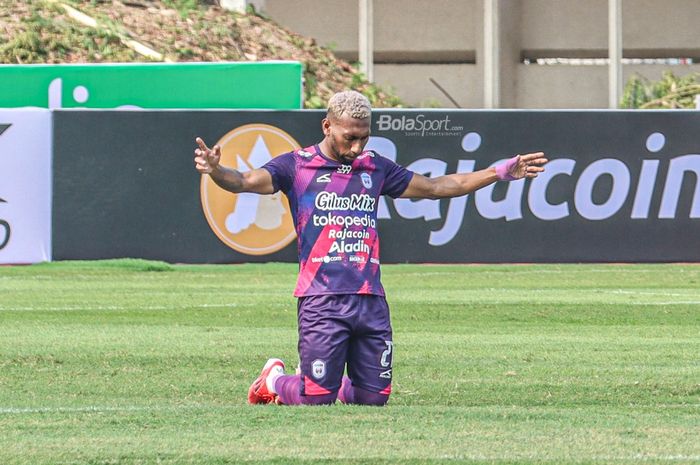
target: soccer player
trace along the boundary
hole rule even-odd
[[[536,177],[547,161],[542,152],[516,156],[501,165],[473,172],[429,178],[410,171],[372,151],[363,150],[370,137],[371,107],[367,98],[354,90],[336,93],[329,101],[327,115],[322,121],[323,140],[315,145],[277,156],[261,168],[242,173],[220,165],[220,146],[209,147],[198,137],[194,161],[198,171],[211,177],[221,188],[235,193],[246,192],[270,194],[281,190],[288,197],[298,238],[299,274],[294,294],[298,299],[298,347],[300,362],[296,375],[285,375],[283,361],[270,358],[249,390],[248,401],[253,404],[265,403],[318,405],[335,403],[336,399],[349,404],[382,405],[387,403],[391,390],[393,345],[389,311],[380,280],[379,244],[377,230],[377,209],[379,196],[435,199],[462,196],[500,180],[508,181]]]

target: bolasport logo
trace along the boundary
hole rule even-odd
[[[11,234],[11,228],[9,222],[4,219],[0,218],[0,250],[5,248],[9,242]],[[8,129],[11,127],[11,124],[0,124],[0,137]],[[4,204],[9,202],[0,197],[0,204]]]
[[[380,131],[398,131],[403,132],[405,136],[461,136],[464,128],[458,125],[453,125],[448,115],[440,117],[429,116],[421,113],[415,116],[394,116],[390,114],[381,114],[377,120],[377,129]]]

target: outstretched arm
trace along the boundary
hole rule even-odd
[[[455,197],[471,193],[499,180],[511,181],[523,178],[535,178],[539,173],[544,171],[543,165],[548,161],[542,152],[537,152],[524,155],[519,155],[498,166],[470,173],[457,173],[433,178],[429,178],[415,173],[401,198],[428,198],[433,199]]]
[[[196,142],[199,147],[194,152],[195,156],[194,160],[197,171],[203,174],[208,174],[218,186],[228,191],[236,193],[245,192],[250,192],[262,194],[272,194],[274,191],[272,177],[266,169],[256,169],[242,173],[236,170],[220,165],[221,151],[220,146],[216,145],[211,149],[207,146],[201,138],[197,137]]]

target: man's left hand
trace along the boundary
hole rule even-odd
[[[540,173],[544,171],[544,166],[548,161],[543,152],[536,152],[522,155],[518,155],[510,159],[504,163],[496,167],[497,174],[500,180],[512,181],[524,178],[535,178]]]

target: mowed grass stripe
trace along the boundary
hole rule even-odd
[[[700,304],[700,267],[695,265],[527,265],[505,266],[400,265],[383,267],[383,275],[393,313],[396,351],[394,393],[390,405],[383,409],[337,405],[329,408],[252,407],[245,404],[246,389],[268,355],[282,356],[293,369],[296,359],[296,307],[291,294],[297,265],[176,266],[139,260],[65,263],[0,269],[0,464],[292,463],[700,463]]]

